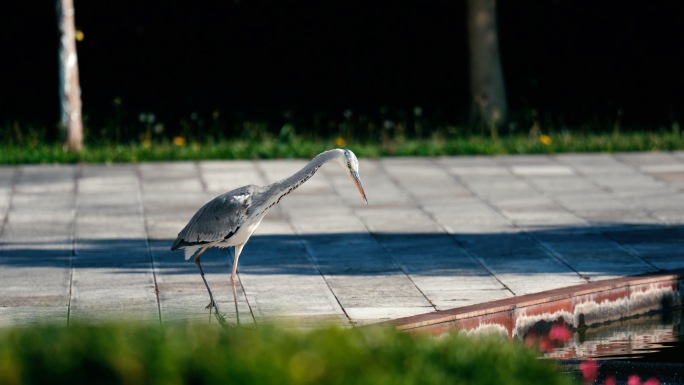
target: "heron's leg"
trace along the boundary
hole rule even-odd
[[[200,257],[203,253],[209,246],[205,246],[195,255],[194,260],[195,264],[197,267],[205,285],[207,289],[210,299],[210,303],[206,306],[207,310],[213,306],[217,312],[219,311],[216,303],[213,297],[213,295],[204,274],[200,261]]]
[[[234,259],[232,269],[231,278],[231,282],[234,299],[234,302],[237,322],[238,326],[240,322],[239,317],[239,313],[237,301],[237,292],[236,288],[237,274],[237,270],[238,260],[241,252],[245,244],[236,245],[234,249]]]

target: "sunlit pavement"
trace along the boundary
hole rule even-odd
[[[684,152],[585,155],[360,159],[360,172],[370,204],[366,205],[343,170],[333,163],[325,166],[265,218],[244,249],[239,264],[239,310],[242,323],[285,321],[301,326],[325,324],[360,325],[625,276],[684,268]],[[117,319],[159,322],[190,320],[210,323],[207,292],[193,262],[183,260],[183,253],[170,251],[171,243],[196,210],[213,196],[246,184],[267,184],[296,172],[306,160],[278,160],[274,161],[221,161],[103,165],[77,165],[0,167],[0,325],[22,325],[46,321],[60,323]],[[229,322],[236,322],[229,279],[232,250],[221,249],[205,252],[202,266]]]

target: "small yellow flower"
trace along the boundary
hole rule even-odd
[[[83,41],[85,36],[83,31],[79,29],[78,28],[75,32],[75,40],[79,42]]]
[[[150,139],[144,139],[142,143],[143,147],[146,148],[150,148],[152,143]]]
[[[552,143],[552,139],[550,136],[546,135],[540,135],[539,139],[541,143],[548,146],[549,145]]]
[[[336,146],[340,147],[344,147],[346,144],[346,140],[342,137],[336,137],[335,142]]]
[[[176,136],[175,138],[174,136],[173,142],[176,146],[181,147],[185,146],[186,144],[186,139],[182,137],[178,136]]]

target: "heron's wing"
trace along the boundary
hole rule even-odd
[[[252,196],[255,191],[255,186],[250,185],[229,192],[221,195],[215,198],[200,208],[185,227],[179,234],[171,249],[175,250],[182,247],[200,245],[221,241],[229,238],[236,233],[245,221],[247,217],[249,208],[252,202]]]

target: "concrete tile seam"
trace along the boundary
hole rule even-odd
[[[515,292],[499,279],[489,267],[478,257],[469,250],[467,246],[463,243],[443,226],[436,218],[421,205],[419,204],[417,199],[412,193],[402,186],[402,184],[395,178],[389,172],[385,171],[389,179],[394,185],[415,202],[416,206],[436,224],[444,234],[448,235],[458,245],[465,251],[467,256],[477,265],[482,267],[485,271],[499,283],[503,289],[508,291],[515,296]],[[432,162],[440,169],[450,175],[450,173],[442,166],[433,159]],[[378,161],[378,167],[383,170],[382,161]],[[467,190],[467,187],[457,179],[457,182],[461,183]],[[474,193],[473,196],[477,196]],[[426,294],[421,291],[421,293]]]
[[[155,262],[149,235],[149,230],[144,203],[145,199],[145,193],[143,189],[143,175],[139,164],[136,164],[134,168],[136,187],[137,208],[143,222],[145,241],[145,246],[147,251],[147,255],[149,259],[150,269],[152,274],[157,311],[157,316],[159,323],[163,323],[161,300],[159,294],[160,293],[157,276],[157,268]]]
[[[357,209],[352,208],[352,211],[359,222],[363,223],[366,230],[385,252],[392,262],[395,267],[402,272],[409,281],[424,298],[427,303],[436,311],[436,306],[411,276],[411,274],[406,270],[402,264],[397,261],[392,252],[382,240],[378,239],[377,235],[370,228],[366,219],[365,219],[359,214]],[[383,167],[377,159],[375,162],[375,167],[382,171],[384,171]],[[406,191],[403,192],[410,198],[412,196]],[[340,195],[339,191],[335,189],[336,194]],[[392,180],[391,176],[389,180]],[[397,183],[394,183],[397,187]]]
[[[321,277],[329,292],[334,298],[337,305],[344,316],[348,325],[353,326],[354,322],[342,304],[339,297],[337,296],[330,283],[321,269],[317,259],[309,244],[303,240],[293,224],[290,216],[284,213],[281,206],[277,205],[275,206],[276,211],[282,213],[287,224],[291,232],[296,235],[298,239],[298,243],[302,246],[306,253],[307,258],[320,277]],[[267,173],[259,162],[253,162],[257,172],[262,181],[268,183]]]
[[[550,200],[573,216],[577,217],[586,223],[586,221],[574,211],[570,209],[554,195],[538,189],[532,182],[531,184],[527,177],[523,175],[522,178],[536,191]],[[636,259],[649,266],[657,272],[658,268],[648,261],[641,257],[641,255],[633,249],[612,239],[602,232],[603,236],[615,246],[623,250]],[[539,243],[542,247],[546,248],[549,252],[554,254],[559,260],[564,261],[570,266],[570,263],[563,257],[562,253],[558,253],[547,244],[533,236]],[[590,276],[582,275],[578,270],[578,272],[583,279],[590,280]],[[581,175],[580,170],[572,169],[577,175]],[[556,158],[551,157],[549,158],[557,162]]]
[[[616,199],[620,201],[625,201],[625,199],[620,197],[615,190],[601,183],[599,178],[595,176],[588,175],[580,170],[577,170],[578,174],[591,181],[598,186],[603,190],[607,192]],[[644,173],[635,168],[631,165],[627,164],[614,155],[610,155],[610,158],[616,162],[638,174],[646,177],[651,180],[655,181],[655,179],[647,174]],[[659,218],[649,211],[642,207],[638,208],[649,217],[661,223],[663,222]]]
[[[579,278],[586,279],[578,270],[573,267],[559,255],[553,252],[540,243],[538,240],[526,231],[517,226],[495,205],[487,198],[480,195],[475,191],[470,191],[476,196],[488,207],[495,212],[502,218],[508,222],[510,226],[517,229],[520,233],[524,234],[544,249],[551,259],[564,266],[575,273]],[[495,271],[488,266],[486,261],[476,254],[475,257],[490,273],[496,277]],[[465,186],[465,188],[470,189],[468,184],[460,179],[460,176],[452,174],[452,177]],[[497,279],[505,287],[509,288],[498,276]],[[509,289],[513,295],[517,295],[513,290]],[[498,163],[498,159],[494,159],[494,163]],[[508,167],[506,164],[501,167]],[[516,176],[516,178],[521,178],[521,176]]]

